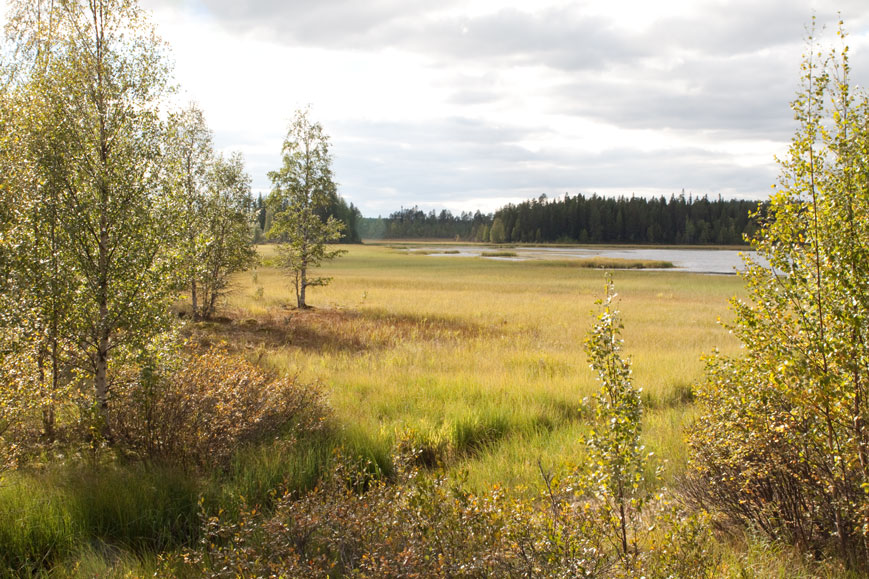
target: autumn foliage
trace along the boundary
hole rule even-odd
[[[869,569],[869,399],[869,155],[869,98],[850,89],[847,47],[825,59],[812,44],[803,66],[803,88],[793,106],[801,126],[781,167],[781,186],[772,199],[768,218],[752,242],[760,257],[752,262],[745,276],[749,298],[732,302],[736,320],[730,327],[745,347],[741,358],[712,357],[708,363],[707,381],[698,392],[705,411],[690,439],[695,453],[690,493],[698,504],[718,509],[726,521],[758,530],[772,539],[790,542],[817,556],[835,554],[853,570]]]
[[[224,352],[215,347],[207,351],[187,353],[172,370],[162,373],[147,369],[141,370],[114,390],[113,413],[109,429],[116,443],[126,450],[144,457],[203,467],[218,466],[225,463],[243,444],[262,441],[263,437],[313,431],[319,428],[326,413],[321,391],[314,386],[300,384],[290,377],[274,378],[244,359]]]

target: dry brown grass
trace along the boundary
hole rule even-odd
[[[496,329],[478,324],[441,316],[424,316],[409,314],[396,314],[381,310],[311,309],[304,310],[274,310],[251,316],[240,310],[230,311],[221,319],[188,327],[188,336],[198,345],[207,346],[215,342],[224,342],[226,346],[235,350],[253,349],[273,351],[284,349],[296,349],[311,353],[368,352],[390,348],[407,341],[439,343],[449,342],[454,343],[479,337]]]

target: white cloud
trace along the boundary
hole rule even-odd
[[[669,194],[681,191],[754,197],[765,195],[777,172],[773,156],[784,152],[794,125],[788,106],[797,85],[805,25],[814,15],[835,28],[836,12],[823,0],[477,0],[336,0],[317,2],[303,0],[145,0],[163,37],[172,45],[182,102],[193,98],[203,107],[221,149],[243,151],[257,190],[268,191],[267,171],[279,165],[280,144],[293,110],[306,104],[332,137],[336,173],[343,194],[368,214],[385,214],[402,206],[487,211],[527,197],[568,193]],[[855,83],[869,84],[869,9],[864,0],[838,1],[850,32]]]

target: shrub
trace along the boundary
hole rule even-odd
[[[205,466],[224,465],[240,445],[278,434],[289,434],[314,430],[320,427],[326,412],[321,393],[317,387],[297,384],[292,378],[273,378],[243,359],[213,348],[203,353],[196,352],[185,355],[179,365],[163,374],[146,368],[114,388],[110,429],[116,443],[123,448],[140,456],[178,463]]]
[[[643,537],[643,548],[627,567],[619,546],[612,542],[604,504],[582,498],[588,490],[580,478],[568,477],[562,484],[548,477],[543,494],[536,500],[516,500],[497,487],[485,494],[470,493],[462,477],[432,476],[402,467],[393,482],[370,479],[365,465],[341,460],[332,475],[312,492],[300,498],[285,496],[270,514],[247,508],[239,517],[203,516],[203,535],[198,548],[166,560],[167,570],[211,577],[262,576],[312,577],[335,576],[382,577],[613,577],[713,577],[718,564],[711,552],[709,530],[702,519],[693,518],[659,503],[650,508],[650,526],[659,528]],[[405,467],[416,460],[397,461]]]
[[[772,539],[790,542],[818,557],[834,552],[853,570],[869,570],[869,434],[865,426],[869,417],[869,223],[869,175],[866,152],[869,147],[869,97],[852,93],[849,87],[847,49],[821,61],[813,45],[803,66],[805,86],[793,105],[802,126],[792,141],[789,158],[782,162],[781,188],[772,198],[767,217],[752,244],[764,261],[749,261],[745,276],[749,300],[733,300],[736,321],[730,326],[745,348],[740,358],[711,357],[706,380],[697,393],[705,411],[691,434],[694,470],[689,492],[696,503],[718,509],[729,522],[759,530]]]
[[[648,494],[640,488],[648,458],[640,441],[642,418],[641,391],[633,386],[630,362],[621,356],[623,342],[620,336],[622,327],[619,313],[614,306],[616,296],[611,278],[607,275],[605,300],[597,301],[602,310],[587,337],[585,345],[590,364],[601,384],[600,392],[595,398],[596,425],[586,441],[592,470],[588,475],[589,485],[604,507],[604,518],[612,523],[611,534],[620,546],[620,554],[628,562],[636,553],[636,527]]]

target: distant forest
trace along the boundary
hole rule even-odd
[[[681,195],[657,198],[584,196],[580,194],[551,200],[544,196],[515,205],[507,205],[493,214],[467,213],[456,215],[447,210],[425,212],[416,207],[397,211],[385,218],[358,218],[357,232],[363,239],[449,239],[495,243],[535,243],[546,242],[569,243],[712,244],[730,245],[744,244],[744,236],[753,234],[757,225],[751,215],[763,206],[757,201],[714,199]]]
[[[361,243],[359,224],[363,219],[359,210],[352,203],[348,204],[344,198],[339,195],[335,194],[330,197],[328,206],[317,212],[324,221],[329,215],[344,223],[344,228],[339,243]],[[271,228],[274,210],[260,194],[254,202],[254,215],[255,219],[253,235],[255,243],[263,243],[267,241],[279,241],[275,239],[270,239],[267,233]]]

